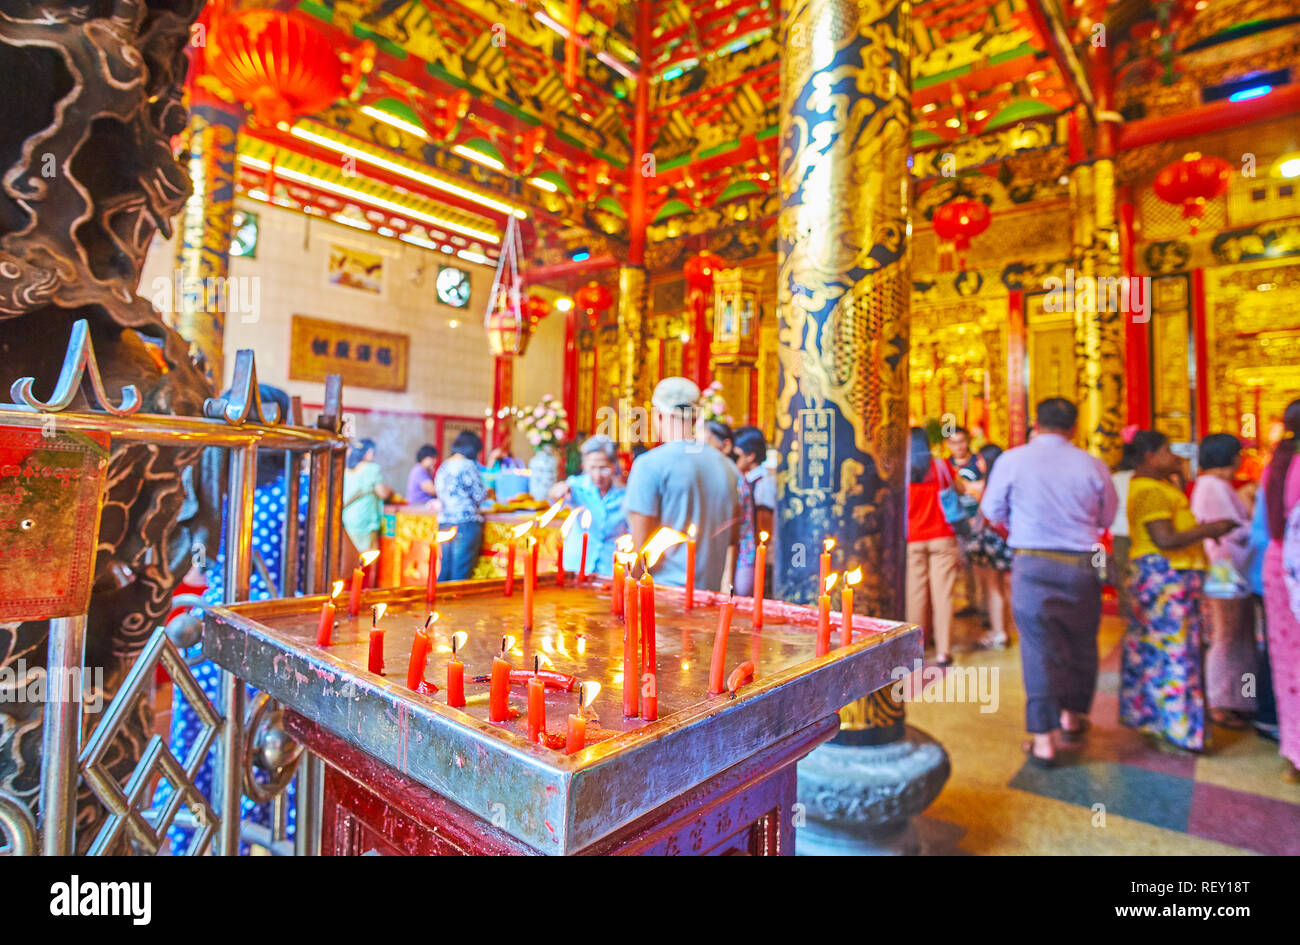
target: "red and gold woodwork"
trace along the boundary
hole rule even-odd
[[[762,320],[764,279],[762,272],[738,267],[718,270],[713,275],[713,322],[710,349],[710,374],[719,384],[736,426],[754,423],[758,417],[759,373],[758,366],[760,325]]]

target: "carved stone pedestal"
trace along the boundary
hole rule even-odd
[[[798,798],[806,812],[806,821],[796,832],[796,855],[917,855],[923,852],[911,820],[936,798],[950,774],[950,761],[942,745],[921,730],[908,726],[901,739],[877,745],[848,744],[835,740],[816,749],[798,764]]]

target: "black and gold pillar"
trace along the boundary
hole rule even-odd
[[[647,404],[650,392],[646,388],[647,369],[645,365],[647,289],[646,271],[642,266],[624,265],[619,268],[619,286],[617,307],[619,350],[619,398],[625,405],[618,410],[621,416]],[[630,424],[620,424],[620,441],[625,449],[632,445],[630,437],[635,432]]]
[[[898,0],[790,0],[783,26],[778,297],[780,370],[775,431],[780,451],[777,587],[786,599],[810,603],[818,595],[818,562],[824,538],[834,538],[833,570],[862,566],[865,578],[855,594],[861,611],[889,618],[903,617],[908,400],[910,141],[909,2]]]
[[[205,101],[192,104],[181,160],[189,174],[194,189],[184,208],[177,260],[178,279],[172,280],[179,290],[172,302],[177,332],[203,354],[207,371],[218,391],[224,384],[224,359],[225,301],[231,293],[226,290],[234,208],[238,132],[243,122],[243,108]]]

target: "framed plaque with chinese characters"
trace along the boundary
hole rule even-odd
[[[87,611],[94,571],[94,560],[109,447],[108,434],[57,431],[55,416],[49,415],[41,427],[0,426],[0,621],[44,619],[80,615]]]
[[[400,392],[406,391],[408,382],[409,335],[381,331],[351,324],[294,314],[292,321],[289,377],[294,380],[323,383],[329,374],[341,374],[344,385]]]

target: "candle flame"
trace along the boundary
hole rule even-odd
[[[511,635],[507,635],[502,637],[502,653],[510,651],[515,645],[517,638]]]
[[[836,544],[835,538],[828,538],[823,540],[823,548],[824,552],[830,552]]]
[[[680,532],[663,525],[647,541],[640,552],[644,556],[647,568],[653,567],[668,549],[686,540],[686,536]]]
[[[466,631],[459,631],[452,635],[452,652],[454,654],[465,645],[468,639],[468,635]]]
[[[342,580],[338,580],[333,582],[330,596],[331,600],[339,595],[346,583]]]
[[[438,530],[436,534],[436,542],[439,544],[449,541],[456,536],[458,527],[454,526],[446,530]]]
[[[536,524],[536,520],[533,519],[516,526],[512,528],[511,533],[515,539],[521,538],[528,534]]]
[[[825,583],[825,593],[829,594],[831,590],[837,582],[839,576],[838,572],[832,572],[827,577]]]
[[[377,559],[380,553],[378,550],[371,550],[360,555],[360,566],[363,568],[367,567]]]
[[[583,508],[581,515],[581,520],[580,525],[584,530],[590,527],[592,520],[592,514],[589,508]]]
[[[688,526],[687,532],[687,536],[689,540],[694,540],[696,536],[696,525],[693,523]]]
[[[580,704],[583,709],[588,708],[599,694],[602,687],[599,682],[591,681],[586,681],[580,684]]]
[[[567,538],[574,527],[579,521],[581,514],[579,509],[573,509],[566,517],[562,525],[560,530],[562,537]]]
[[[845,572],[845,581],[847,585],[852,586],[857,585],[862,579],[863,573],[861,565],[853,570]]]
[[[769,538],[769,533],[766,531],[760,531],[759,536],[759,540],[761,544],[766,544]]]
[[[439,613],[435,611],[430,611],[426,618],[424,626],[426,630],[440,619]]]
[[[633,540],[630,534],[625,534],[616,539],[616,551],[623,553],[629,553],[633,552],[634,548]]]
[[[628,567],[634,564],[637,558],[637,553],[630,551],[625,552],[616,552],[614,557],[616,562]]]
[[[545,666],[552,669],[556,664],[544,653],[535,653],[535,667],[539,665]]]
[[[547,509],[547,510],[537,517],[537,524],[539,528],[545,528],[558,514],[562,508],[564,503],[562,498]]]
[[[383,603],[379,603],[372,606],[372,625],[377,625],[378,621],[383,617],[387,609],[387,604]]]

